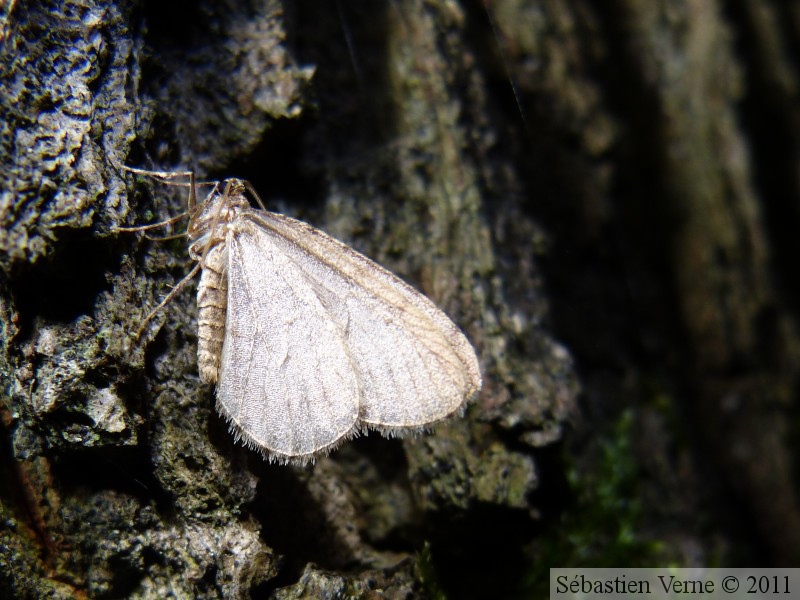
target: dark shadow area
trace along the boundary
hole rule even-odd
[[[104,595],[109,598],[122,598],[129,597],[137,592],[140,588],[142,580],[145,576],[146,571],[142,569],[132,566],[129,562],[112,556],[107,563],[113,575],[108,592]]]
[[[552,523],[557,522],[559,518],[568,508],[574,504],[574,492],[571,488],[567,476],[568,467],[565,463],[565,444],[561,442],[538,449],[535,454],[539,484],[530,496],[532,505],[536,507],[539,517],[536,525],[537,529],[540,523]]]
[[[797,258],[800,254],[800,238],[797,234],[796,225],[800,220],[800,181],[797,174],[797,166],[800,161],[800,145],[796,90],[792,87],[787,88],[781,72],[783,67],[764,64],[771,59],[771,53],[781,51],[771,48],[761,48],[759,26],[750,13],[757,9],[740,0],[724,3],[725,14],[736,27],[737,51],[745,70],[746,84],[739,114],[752,147],[748,155],[754,166],[754,181],[758,191],[773,251],[774,275],[787,301],[787,306],[796,317],[800,317],[800,280],[797,276]],[[800,44],[792,30],[793,14],[788,5],[774,3],[771,9],[777,18],[775,22],[783,36],[776,44],[785,44],[792,49],[795,63],[791,65],[795,73],[800,69]]]
[[[78,449],[72,452],[61,452],[52,457],[52,472],[55,480],[58,481],[66,496],[80,489],[98,492],[112,490],[135,497],[146,504],[153,501],[162,514],[170,514],[174,506],[174,501],[164,490],[154,475],[147,444],[140,441],[138,446],[109,446]]]
[[[339,539],[335,530],[329,522],[323,510],[309,493],[301,475],[294,469],[279,465],[264,465],[263,469],[258,469],[260,476],[256,500],[252,504],[252,513],[261,524],[261,534],[266,544],[285,557],[280,574],[269,583],[276,589],[297,581],[307,563],[313,562],[323,568],[342,570],[351,565],[354,559],[349,548]],[[262,460],[259,456],[252,460]]]
[[[361,538],[373,548],[380,551],[412,554],[423,545],[425,538],[421,521],[423,515],[416,507],[410,494],[404,493],[412,487],[408,478],[408,464],[402,440],[397,438],[388,439],[373,431],[369,435],[359,437],[347,443],[331,457],[342,467],[346,481],[351,482],[359,498],[357,507],[358,525]],[[388,530],[385,526],[388,512],[395,516],[400,515]],[[386,495],[376,496],[374,490],[386,491]]]
[[[508,129],[515,129],[515,135],[504,136],[504,142],[519,143],[531,150],[533,139],[532,130],[528,127],[526,109],[521,103],[520,92],[509,62],[510,58],[506,56],[502,46],[503,40],[498,38],[499,33],[495,26],[491,7],[481,0],[469,0],[462,4],[467,18],[465,27],[464,40],[472,50],[475,61],[475,67],[482,76],[490,105],[488,111],[497,119],[495,123]],[[504,144],[502,150],[504,154],[516,151]],[[519,129],[525,129],[523,134],[518,133]]]
[[[302,0],[287,7],[286,19],[290,46],[299,64],[314,64],[315,70],[313,91],[318,119],[318,127],[314,137],[309,137],[302,151],[307,160],[304,168],[313,172],[338,161],[351,166],[359,163],[359,157],[371,157],[370,152],[394,138],[391,87],[386,66],[387,20],[387,12],[393,9],[391,2],[362,2],[347,0],[320,3],[312,0]],[[316,139],[324,140],[324,145],[317,145]]]
[[[226,9],[225,3],[199,2],[192,0],[178,0],[167,2],[156,0],[145,0],[141,6],[141,13],[137,17],[143,18],[145,26],[144,32],[147,45],[151,47],[154,55],[194,49],[208,45],[214,33],[215,25],[219,20],[219,14]]]
[[[12,291],[17,309],[20,315],[20,329],[22,339],[30,336],[34,318],[38,317],[53,322],[70,323],[80,316],[91,314],[98,295],[108,288],[106,273],[119,271],[119,254],[113,251],[111,240],[92,237],[85,231],[66,230],[60,234],[57,252],[53,252],[49,257],[31,264],[13,280]]]
[[[52,540],[46,529],[34,495],[25,462],[16,460],[14,456],[13,439],[13,433],[10,426],[12,421],[11,416],[4,404],[0,401],[0,503],[9,510],[9,516],[14,516],[31,531],[41,549],[41,556],[45,559],[54,554],[55,548]],[[0,584],[0,590],[4,589],[4,585]]]
[[[305,113],[301,118],[277,120],[270,127],[268,135],[264,136],[263,142],[231,167],[236,173],[209,174],[212,179],[223,179],[229,177],[236,177],[247,180],[253,185],[268,210],[280,213],[282,204],[316,210],[322,205],[325,191],[321,173],[309,170],[303,160],[305,143],[308,128],[313,125],[314,118]]]
[[[407,477],[408,463],[401,438],[388,438],[375,431],[370,431],[366,434],[363,434],[353,439],[345,446],[338,450],[334,458],[338,456],[345,457],[349,454],[356,454],[371,462],[383,480],[388,481]]]
[[[266,543],[282,556],[279,574],[268,582],[259,585],[252,597],[267,597],[276,589],[296,583],[309,562],[332,571],[346,572],[352,569],[361,570],[364,566],[340,537],[336,525],[330,522],[330,517],[309,493],[307,479],[315,477],[295,467],[268,464],[256,453],[248,452],[250,467],[260,478],[257,496],[250,506],[253,515],[261,524],[261,533]],[[390,482],[407,478],[407,465],[401,442],[396,439],[391,440],[375,434],[350,440],[331,457],[343,471],[341,476],[360,490],[383,489]],[[413,553],[415,548],[421,545],[419,529],[412,531],[393,531],[375,547],[379,550]],[[357,499],[357,521],[349,524],[353,528],[368,526],[371,510],[385,510],[386,506],[359,505]]]
[[[519,588],[522,580],[531,569],[524,547],[531,539],[534,533],[534,526],[529,513],[495,506],[481,505],[462,515],[432,515],[429,524],[432,561],[440,583],[448,598],[506,598]]]

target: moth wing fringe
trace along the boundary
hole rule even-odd
[[[320,448],[313,452],[300,455],[287,455],[273,450],[264,446],[240,427],[232,417],[224,409],[218,400],[216,406],[217,412],[226,420],[230,434],[234,437],[235,443],[240,443],[250,450],[258,451],[267,462],[278,464],[283,466],[287,465],[304,466],[315,463],[316,459],[326,456],[337,449],[342,444],[362,434],[357,420],[351,429],[329,444]]]
[[[466,411],[468,402],[464,402],[455,410],[434,421],[416,426],[408,426],[402,425],[392,426],[374,423],[369,423],[362,421],[358,423],[360,431],[365,435],[369,431],[375,431],[384,437],[391,439],[415,438],[423,435],[432,433],[438,426],[454,417],[462,417]]]

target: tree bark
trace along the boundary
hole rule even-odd
[[[798,223],[800,123],[794,97],[798,13],[778,2],[565,2],[404,0],[384,3],[243,0],[131,4],[104,0],[7,2],[0,10],[2,136],[0,140],[0,302],[3,454],[0,475],[0,589],[6,597],[316,597],[323,594],[363,597],[508,596],[537,591],[550,566],[685,564],[792,565],[800,556],[800,529],[795,462],[798,287],[792,275]],[[197,313],[192,292],[180,292],[136,340],[136,329],[191,267],[184,242],[157,242],[115,228],[164,220],[185,210],[186,189],[133,176],[120,166],[195,172],[203,180],[236,176],[250,180],[272,209],[306,220],[385,265],[428,295],[463,328],[479,352],[485,386],[466,416],[407,440],[361,437],[307,468],[274,465],[235,443],[214,408],[213,390],[199,383],[196,362]]]

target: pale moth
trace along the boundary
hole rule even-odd
[[[201,274],[197,295],[199,313],[198,362],[201,381],[216,385],[217,409],[229,422],[233,435],[272,461],[307,463],[360,432],[373,429],[390,436],[421,430],[462,411],[466,403],[475,398],[481,387],[480,369],[474,349],[459,328],[425,296],[376,263],[312,226],[287,216],[251,207],[244,193],[248,192],[261,204],[250,183],[235,178],[215,183],[203,201],[197,205],[194,178],[191,173],[162,173],[124,167],[130,171],[166,180],[179,175],[189,175],[189,254],[198,264],[151,314],[163,307],[199,270]],[[144,230],[153,225],[124,230]]]

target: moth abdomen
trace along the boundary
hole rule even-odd
[[[199,314],[198,319],[198,364],[201,380],[205,383],[212,384],[217,382],[223,343],[225,335],[225,328],[227,304],[227,277],[216,264],[214,248],[209,254],[205,267],[202,271],[198,288],[197,302]]]

